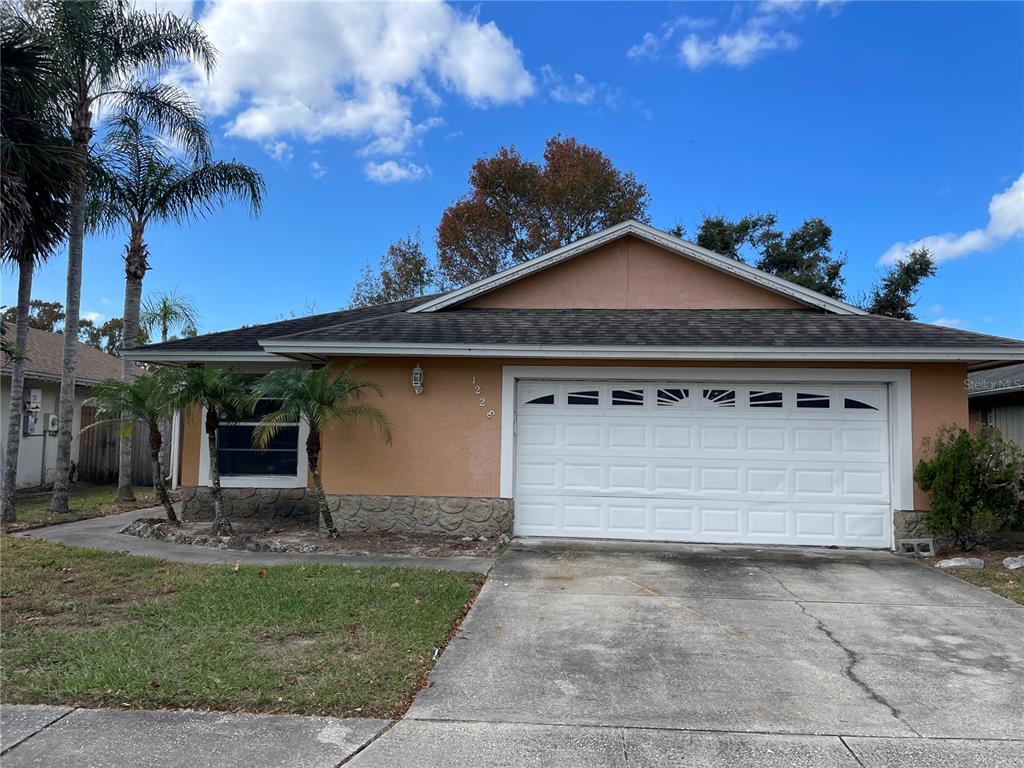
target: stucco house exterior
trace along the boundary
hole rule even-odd
[[[34,487],[52,483],[56,460],[57,442],[56,415],[58,411],[64,340],[63,335],[29,327],[26,354],[25,399],[23,410],[23,428],[19,444],[17,487]],[[72,432],[71,459],[77,463],[83,401],[88,397],[92,386],[106,378],[120,378],[122,365],[119,359],[86,344],[79,342],[76,369],[76,394]],[[4,413],[4,423],[0,433],[0,452],[6,457],[7,427],[11,389],[11,365],[6,359],[0,372],[0,413]],[[13,339],[13,325],[7,329]]]
[[[380,406],[395,424],[395,441],[388,447],[367,429],[347,424],[324,436],[321,471],[339,527],[360,529],[646,540],[893,548],[896,539],[912,534],[928,500],[911,478],[924,441],[943,424],[968,425],[967,371],[1003,360],[1024,360],[1024,342],[872,315],[636,222],[626,222],[473,284],[444,294],[251,327],[149,346],[133,352],[134,359],[164,364],[233,366],[256,372],[288,365],[339,365],[358,358],[360,376],[384,387]],[[312,514],[301,424],[295,425],[273,452],[254,453],[245,440],[250,425],[222,428],[220,456],[232,514]],[[183,491],[187,515],[208,514],[208,459],[200,412],[184,415],[176,432],[175,477]]]
[[[972,430],[977,429],[981,424],[997,427],[1004,437],[1024,447],[1024,363],[981,371],[971,372],[969,376],[969,419]]]

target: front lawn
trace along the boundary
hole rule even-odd
[[[51,491],[31,492],[19,491],[16,496],[16,510],[17,522],[10,526],[10,530],[60,522],[67,522],[137,509],[155,506],[159,503],[152,488],[143,486],[135,487],[136,502],[116,502],[117,487],[113,485],[74,484],[71,489],[70,496],[70,513],[65,515],[50,513],[49,506],[52,495]]]
[[[416,569],[314,565],[290,566],[203,566],[175,563],[5,536],[0,541],[3,574],[0,621],[3,637],[0,700],[7,703],[47,703],[98,707],[173,708],[395,717],[403,713],[432,665],[436,648],[444,644],[483,580],[482,575]]]

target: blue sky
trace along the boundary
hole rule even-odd
[[[811,215],[825,217],[834,229],[834,246],[848,255],[848,289],[854,295],[870,286],[883,256],[925,237],[946,260],[920,295],[919,318],[988,333],[1024,338],[1024,123],[1024,5],[1018,3],[632,4],[603,3],[377,6],[289,3],[253,5],[208,3],[195,9],[222,53],[220,70],[211,83],[202,83],[188,70],[175,73],[211,111],[219,155],[251,163],[265,174],[269,190],[264,212],[257,221],[235,206],[186,228],[160,227],[150,231],[153,270],[146,276],[146,292],[176,289],[196,301],[205,332],[345,306],[362,265],[376,261],[391,240],[419,230],[432,253],[434,230],[444,207],[464,191],[472,160],[508,143],[538,159],[545,139],[558,131],[600,148],[649,186],[652,224],[667,228],[680,221],[692,234],[704,211],[735,217],[754,211],[776,211],[786,229]],[[87,241],[82,311],[103,317],[119,314],[122,299],[121,236]],[[63,300],[63,253],[40,271],[35,296]],[[4,303],[13,300],[11,275],[4,274]]]

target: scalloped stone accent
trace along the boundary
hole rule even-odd
[[[343,532],[386,532],[391,531],[494,538],[511,533],[513,517],[512,499],[459,497],[353,495],[328,494],[327,500],[335,525]],[[229,519],[264,519],[268,521],[287,519],[307,519],[312,525],[318,516],[315,491],[311,489],[274,489],[222,488],[222,499]],[[212,494],[208,486],[181,487],[183,520],[213,519]]]

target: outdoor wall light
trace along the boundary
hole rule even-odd
[[[424,372],[418,363],[412,370],[410,379],[413,391],[417,395],[421,395],[423,391]]]

